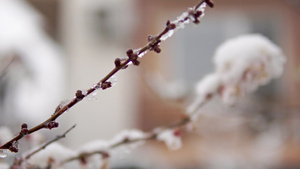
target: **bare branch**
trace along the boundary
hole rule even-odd
[[[55,136],[57,137],[53,139],[46,143],[36,150],[31,153],[27,155],[26,155],[24,159],[27,160],[32,156],[39,152],[40,151],[46,148],[46,147],[54,142],[55,142],[61,139],[66,137],[66,134],[70,132],[70,131],[76,127],[76,124],[74,125],[66,131],[61,135]]]
[[[115,61],[115,67],[103,78],[95,85],[89,89],[84,94],[81,90],[77,90],[74,98],[68,103],[62,107],[58,106],[52,116],[43,122],[32,128],[28,130],[26,134],[20,133],[12,139],[0,147],[0,149],[8,149],[13,152],[18,152],[18,149],[13,144],[16,143],[26,135],[28,135],[42,129],[50,129],[58,127],[58,124],[55,120],[60,116],[79,102],[85,98],[96,90],[101,88],[103,90],[111,87],[110,82],[107,80],[119,71],[126,68],[130,62],[134,64],[132,65],[138,66],[139,64],[138,58],[140,57],[148,51],[154,51],[158,53],[161,51],[159,47],[162,40],[161,38],[165,35],[172,31],[177,27],[179,23],[183,23],[187,20],[191,20],[192,17],[194,23],[199,23],[199,19],[203,13],[197,9],[204,3],[208,3],[209,0],[201,0],[193,9],[188,11],[188,16],[187,16],[181,20],[176,21],[175,23],[167,21],[165,29],[161,33],[156,36],[152,36],[152,38],[148,38],[148,44],[141,48],[135,50],[129,49],[126,53],[128,57],[126,60],[122,61],[118,57]]]

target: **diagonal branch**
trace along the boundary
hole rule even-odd
[[[42,129],[50,129],[58,127],[58,123],[55,120],[64,113],[96,90],[101,88],[103,90],[111,87],[111,82],[108,81],[110,77],[111,77],[118,72],[123,69],[124,69],[131,63],[136,66],[140,65],[139,64],[138,58],[142,57],[145,53],[152,50],[158,53],[160,52],[159,46],[162,40],[164,40],[167,38],[161,38],[167,35],[172,31],[173,34],[174,29],[180,28],[182,24],[188,20],[192,20],[195,24],[200,23],[199,20],[202,15],[203,9],[199,9],[203,3],[208,4],[211,8],[213,3],[209,0],[202,0],[197,4],[196,4],[194,8],[187,11],[188,15],[181,19],[172,22],[168,21],[165,28],[161,33],[156,36],[152,36],[148,37],[148,44],[141,48],[135,50],[129,49],[126,53],[128,57],[125,61],[118,58],[115,61],[115,67],[103,78],[95,85],[89,89],[84,94],[80,89],[75,93],[75,97],[68,103],[62,107],[58,106],[55,111],[50,118],[28,130],[27,131],[27,127],[25,132],[20,131],[20,133],[12,139],[0,147],[0,149],[8,149],[13,152],[18,152],[18,147],[15,146],[17,142],[25,136],[35,132]]]

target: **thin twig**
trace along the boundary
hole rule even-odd
[[[151,132],[149,132],[145,137],[133,139],[124,139],[109,146],[108,149],[109,150],[111,150],[123,145],[128,144],[136,143],[138,142],[150,140],[155,139],[157,135],[157,133]],[[72,157],[61,162],[61,164],[64,164],[72,161],[77,160],[83,159],[94,155],[97,154],[99,154],[103,156],[109,156],[108,152],[103,150],[94,150],[96,151],[88,152],[83,152],[78,155],[79,156]]]
[[[24,159],[27,160],[32,156],[39,152],[40,151],[46,148],[46,147],[54,142],[55,142],[62,138],[66,137],[66,134],[70,132],[70,131],[76,127],[76,124],[74,125],[66,131],[61,135],[59,135],[55,138],[46,143],[36,150],[31,153],[27,155],[26,156]]]
[[[112,150],[119,147],[123,145],[146,141],[151,140],[156,140],[157,136],[164,131],[170,129],[180,128],[192,122],[192,118],[190,116],[191,116],[196,113],[197,109],[194,113],[181,119],[181,120],[175,123],[165,126],[159,127],[159,131],[157,128],[152,131],[145,133],[145,136],[140,138],[132,139],[128,139],[128,138],[121,140],[120,141],[110,145],[110,146],[105,149],[107,150],[97,150],[90,152],[83,152],[78,155],[79,156],[72,157],[61,162],[61,164],[64,164],[75,160],[79,160],[87,158],[94,155],[99,154],[105,157],[109,155],[107,151],[108,150]]]

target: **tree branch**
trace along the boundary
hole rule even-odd
[[[26,155],[24,159],[27,160],[32,156],[39,152],[40,151],[46,148],[46,147],[54,142],[58,141],[58,140],[63,138],[67,136],[65,135],[70,132],[70,131],[76,127],[76,124],[74,125],[66,131],[61,135],[55,136],[57,137],[53,139],[46,143],[36,150],[31,153],[27,155]]]
[[[212,4],[210,0],[201,0],[194,8],[187,11],[188,15],[183,19],[172,22],[168,21],[164,30],[159,34],[155,36],[148,37],[148,44],[143,47],[136,50],[129,49],[126,53],[128,57],[125,61],[121,61],[118,57],[115,61],[115,68],[111,70],[108,74],[95,85],[89,89],[84,94],[80,89],[75,93],[75,97],[68,103],[62,107],[58,106],[52,116],[43,122],[24,132],[21,131],[18,135],[0,147],[0,149],[8,149],[13,152],[18,152],[18,147],[15,146],[17,142],[25,136],[35,132],[42,129],[50,129],[58,127],[59,124],[55,121],[57,118],[96,90],[101,88],[103,90],[111,87],[111,83],[107,80],[122,69],[124,69],[131,63],[136,66],[140,65],[139,64],[138,58],[143,56],[147,51],[154,51],[160,54],[160,50],[159,46],[162,40],[162,37],[166,35],[170,31],[174,31],[174,29],[187,20],[193,20],[194,23],[199,23],[199,20],[202,14],[202,10],[198,10],[204,2],[205,3],[212,7],[210,4]]]

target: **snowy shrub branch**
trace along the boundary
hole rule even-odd
[[[149,140],[154,140],[164,142],[171,149],[175,150],[181,148],[181,141],[182,131],[185,126],[194,122],[198,114],[200,108],[214,96],[218,96],[226,104],[232,105],[241,97],[256,90],[260,86],[264,85],[274,78],[278,78],[282,73],[285,60],[280,48],[262,35],[254,34],[237,37],[227,41],[217,49],[214,57],[215,71],[205,77],[197,83],[195,90],[197,95],[194,100],[186,109],[186,113],[183,118],[174,124],[158,127],[149,132],[144,132],[136,130],[123,131],[110,141],[97,140],[93,142],[83,146],[77,150],[70,150],[55,142],[59,139],[65,136],[74,126],[60,136],[43,145],[39,148],[20,159],[16,159],[13,167],[33,165],[33,166],[53,168],[62,166],[67,167],[75,163],[80,166],[83,165],[88,166],[96,160],[98,168],[108,168],[107,160],[110,156],[112,150],[123,147],[124,148],[132,149],[144,143]],[[191,22],[198,24],[203,16],[207,5],[213,8],[213,3],[209,0],[202,0],[196,5],[183,13],[173,21],[167,21],[164,30],[156,36],[148,35],[148,43],[143,47],[136,49],[128,49],[126,52],[127,58],[116,58],[114,62],[114,68],[103,78],[89,89],[85,91],[81,90],[77,90],[73,99],[69,103],[58,105],[51,117],[34,127],[28,128],[27,124],[22,124],[19,134],[12,139],[1,146],[0,151],[7,149],[13,152],[18,152],[18,141],[25,136],[42,129],[52,129],[58,127],[57,118],[92,93],[99,89],[103,90],[112,87],[112,77],[121,70],[125,69],[131,64],[137,66],[140,64],[140,60],[148,51],[161,52],[160,43],[172,36],[174,32],[185,27],[185,25]]]
[[[28,129],[27,124],[22,124],[21,129],[18,135],[6,143],[1,145],[0,149],[8,149],[13,152],[18,152],[17,142],[25,136],[33,133],[39,130],[44,129],[50,129],[50,130],[59,126],[58,122],[56,122],[56,119],[83,99],[95,91],[99,89],[103,89],[104,90],[111,87],[112,85],[109,79],[120,70],[125,69],[131,64],[138,66],[141,62],[137,60],[144,55],[149,51],[154,51],[157,53],[161,53],[160,44],[162,40],[165,40],[173,35],[174,31],[180,28],[183,28],[185,24],[189,23],[191,21],[195,23],[200,23],[199,19],[204,16],[204,11],[207,3],[211,7],[213,7],[213,3],[209,0],[202,0],[194,8],[190,8],[187,12],[184,12],[177,20],[173,21],[167,21],[165,29],[161,33],[156,36],[148,36],[148,44],[141,48],[133,50],[134,49],[129,49],[126,53],[128,57],[124,59],[117,58],[114,63],[115,63],[115,68],[112,70],[102,79],[96,84],[86,91],[78,90],[75,94],[74,98],[69,102],[64,105],[59,105],[51,116],[51,117],[46,120],[38,125]]]

